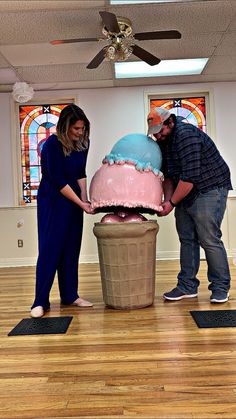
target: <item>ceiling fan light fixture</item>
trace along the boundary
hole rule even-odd
[[[160,40],[164,39],[169,40],[174,39],[172,40],[181,39],[181,33],[176,30],[152,31],[132,34],[132,22],[127,18],[117,16],[113,13],[105,11],[99,11],[99,13],[103,23],[102,33],[107,38],[108,44],[102,48],[88,64],[85,68],[90,69],[95,69],[106,59],[110,61],[126,61],[130,56],[132,54],[150,66],[155,66],[160,63],[161,59],[155,56],[148,51],[142,48],[138,45],[136,45],[136,40],[140,41],[155,40]],[[78,38],[76,39],[70,39],[50,41],[52,44],[82,42],[99,41],[99,38]],[[104,38],[100,40],[105,40]]]
[[[112,44],[108,46],[105,51],[105,58],[112,61],[124,61],[128,59],[132,53],[132,51],[133,51],[131,46],[127,46],[122,44]]]

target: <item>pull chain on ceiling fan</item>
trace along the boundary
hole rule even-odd
[[[175,30],[147,32],[132,34],[132,29],[131,22],[128,18],[118,17],[112,13],[104,11],[99,12],[103,22],[102,32],[105,38],[80,38],[76,39],[54,40],[49,42],[53,45],[67,43],[102,41],[108,41],[108,45],[103,47],[87,66],[88,69],[92,69],[96,68],[106,59],[113,61],[126,61],[130,56],[132,54],[139,58],[148,64],[152,66],[159,64],[161,60],[157,57],[135,44],[135,40],[141,41],[146,40],[177,39],[181,39],[181,33]]]

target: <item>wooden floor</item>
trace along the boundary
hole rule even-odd
[[[105,307],[102,298],[99,268],[97,264],[80,265],[80,292],[82,296],[94,302],[94,307],[89,309],[79,309],[75,307],[60,307],[56,282],[53,287],[51,311],[46,316],[72,315],[73,319],[66,334],[59,335],[7,336],[10,330],[21,320],[28,317],[34,291],[34,267],[0,268],[0,418],[110,418],[203,419],[214,418],[236,418],[236,328],[198,329],[190,314],[189,310],[228,309],[236,309],[236,287],[235,283],[236,267],[231,264],[232,282],[231,298],[228,303],[216,306],[209,303],[209,293],[207,286],[205,261],[201,263],[200,279],[201,283],[198,299],[175,302],[164,302],[161,297],[163,292],[172,288],[175,284],[178,267],[178,261],[157,261],[157,267],[155,304],[148,308],[136,310],[114,310]]]

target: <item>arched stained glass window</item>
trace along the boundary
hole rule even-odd
[[[56,131],[56,126],[61,110],[70,103],[64,103],[62,104],[25,105],[19,106],[20,130],[21,158],[22,190],[22,199],[25,204],[29,204],[36,201],[37,193],[41,176],[41,164],[40,162],[41,150],[44,143],[49,136]]]
[[[206,133],[206,100],[205,96],[200,96],[199,97],[195,97],[169,98],[161,99],[150,98],[150,110],[154,107],[163,107],[169,110],[177,116],[182,116],[186,123],[190,123],[198,127]]]

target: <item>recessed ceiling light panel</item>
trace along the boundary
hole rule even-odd
[[[115,76],[117,79],[122,78],[132,78],[155,77],[173,76],[184,75],[192,75],[201,74],[209,58],[195,58],[193,59],[164,60],[162,60],[159,64],[154,66],[150,66],[144,62],[140,61],[127,62],[123,62],[115,63]]]
[[[161,4],[169,3],[186,2],[195,1],[197,0],[110,0],[110,4],[112,5],[127,4],[140,4],[157,3],[163,3]]]

